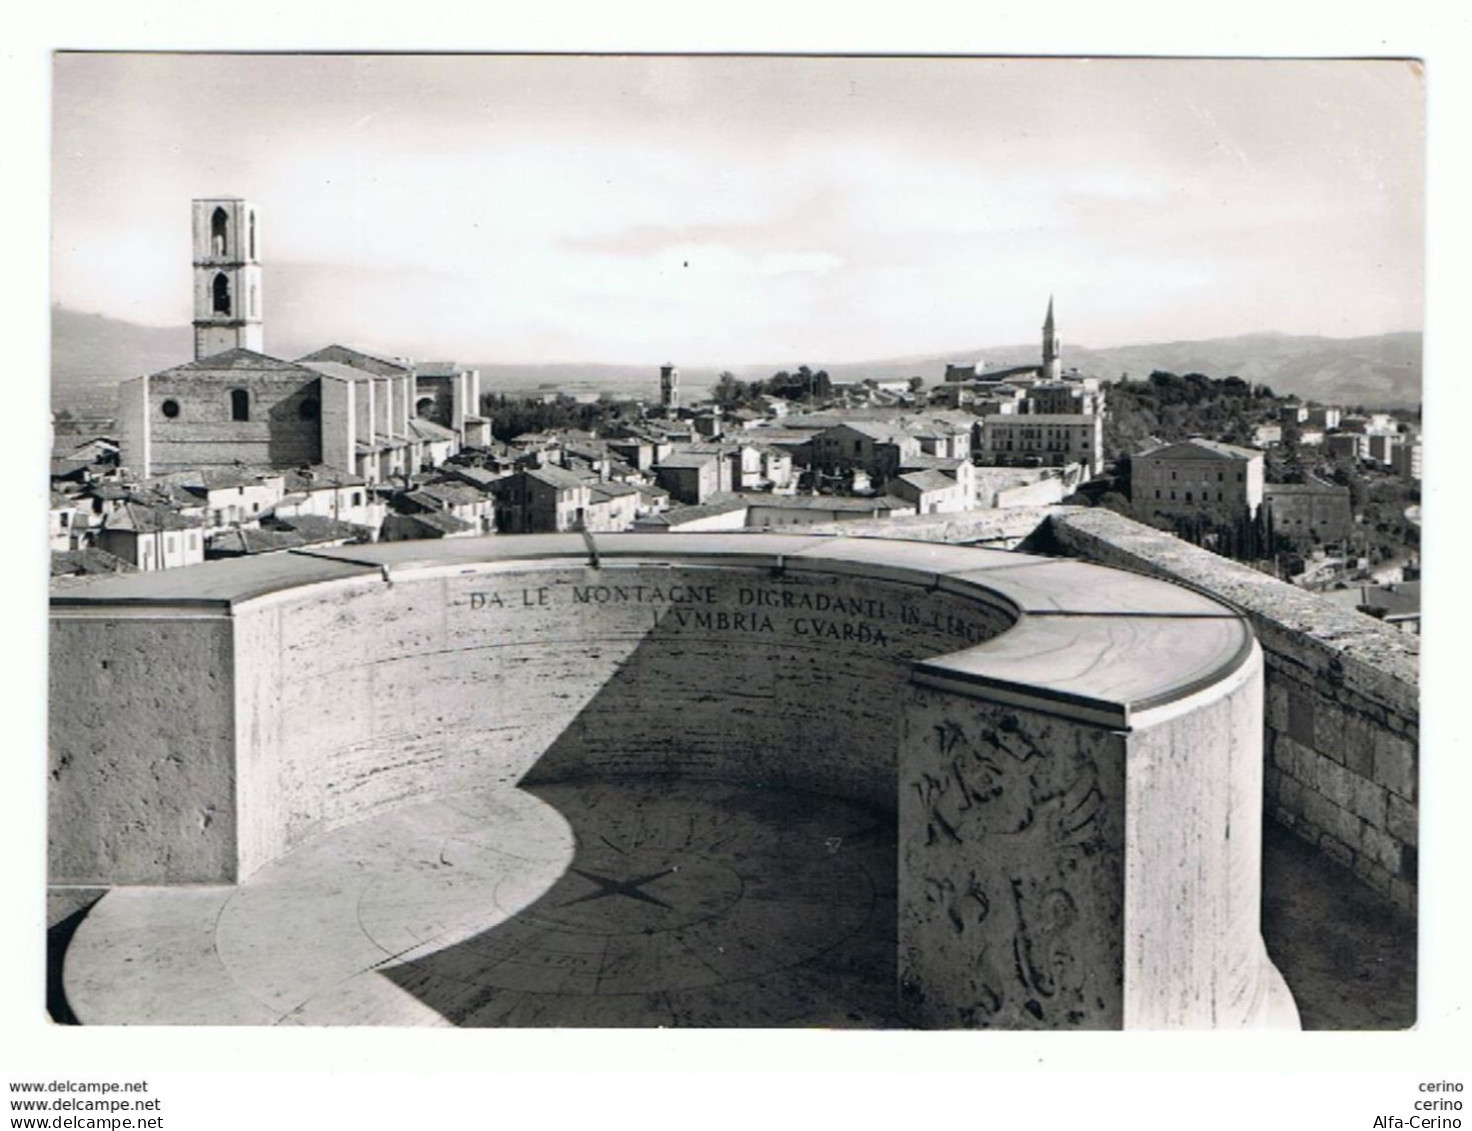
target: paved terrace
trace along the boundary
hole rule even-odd
[[[859,539],[749,534],[512,537],[340,548],[97,581],[53,598],[53,880],[111,889],[82,922],[65,961],[65,990],[82,1021],[523,1024],[889,1024],[1069,1028],[1292,1023],[1294,1014],[1258,935],[1262,660],[1241,615],[1199,593],[1086,563],[978,549]]]

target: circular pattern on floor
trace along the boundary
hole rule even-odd
[[[543,785],[527,790],[464,794],[399,810],[316,839],[231,889],[117,889],[98,905],[75,937],[65,968],[68,997],[83,1022],[524,1025],[876,1026],[893,1023],[895,976],[895,847],[893,822],[857,805],[805,793],[661,778]],[[211,1017],[197,1004],[203,992],[218,1002]]]

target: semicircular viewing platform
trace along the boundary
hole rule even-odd
[[[1248,624],[1228,606],[1178,586],[1069,559],[880,539],[748,533],[511,536],[338,547],[89,581],[52,594],[50,882],[108,889],[72,938],[63,969],[68,1005],[84,1023],[571,1025],[782,1025],[1066,1028],[1294,1025],[1297,1015],[1259,937],[1263,661]]]

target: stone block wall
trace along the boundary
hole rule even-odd
[[[237,879],[233,627],[229,617],[188,614],[165,619],[152,616],[55,616],[51,622],[49,707],[51,743],[48,787],[49,875],[53,884],[128,883],[222,883]]]
[[[1114,513],[1093,508],[1056,514],[1048,520],[1048,534],[1060,552],[1190,585],[1237,605],[1249,619],[1266,656],[1264,803],[1268,814],[1401,906],[1414,911],[1417,895],[1419,772],[1419,641],[1367,616]]]
[[[544,568],[529,562],[525,567],[396,574],[390,587],[376,573],[326,589],[294,590],[236,606],[241,876],[318,834],[406,801],[472,788],[615,774],[674,773],[831,793],[893,810],[898,719],[895,697],[913,661],[992,637],[1012,623],[1003,609],[917,586],[806,571],[775,578],[765,571],[654,567]]]

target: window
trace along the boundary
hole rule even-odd
[[[166,552],[172,554],[175,549],[175,537],[169,534],[166,538]]]
[[[196,550],[198,544],[197,539],[198,537],[196,533],[192,532],[187,535],[188,548],[191,550]]]
[[[352,506],[360,506],[362,503],[362,496],[361,492],[353,492],[352,497]]]
[[[230,391],[231,415],[232,421],[249,421],[249,395],[245,389],[235,389]]]
[[[1185,502],[1193,502],[1192,492],[1188,491],[1185,494]]]
[[[252,211],[249,215],[249,258],[254,261],[257,257],[256,248],[256,214]],[[254,295],[253,293],[252,307],[254,308]]]
[[[1157,488],[1154,493],[1156,499],[1161,499],[1161,490]]]
[[[212,285],[212,308],[214,313],[226,315],[231,314],[231,305],[229,279],[222,271],[215,276]]]
[[[180,406],[177,400],[171,398],[163,401],[160,407],[162,413],[166,418],[171,419],[177,418],[180,412]]]
[[[218,258],[226,255],[227,249],[228,215],[222,207],[217,207],[212,214],[211,223],[211,243],[213,254]]]

